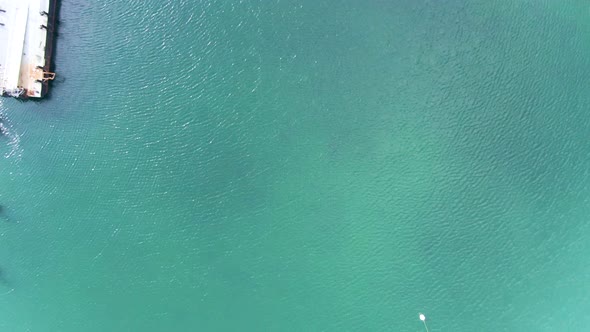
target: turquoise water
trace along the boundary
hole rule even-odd
[[[62,1],[56,58],[57,77],[48,100],[24,103],[4,98],[0,107],[8,131],[0,142],[0,218],[0,330],[16,331],[424,331],[417,312],[425,312],[431,331],[581,331],[590,326],[589,304],[590,206],[590,93],[590,8],[586,1],[426,1],[173,1]]]

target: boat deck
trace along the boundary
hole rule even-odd
[[[47,88],[47,81],[53,79],[54,74],[49,72],[51,53],[46,51],[51,49],[51,43],[53,34],[55,9],[55,0],[0,0],[0,54],[0,95],[22,98],[40,98],[45,95]]]

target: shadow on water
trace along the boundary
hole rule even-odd
[[[52,36],[50,40],[50,45],[48,45],[51,49],[51,55],[49,61],[49,70],[52,72],[56,72],[59,68],[56,67],[56,61],[55,61],[58,52],[56,47],[57,41],[60,37],[60,20],[59,15],[61,7],[61,1],[57,0],[51,3],[55,5],[52,9],[50,5],[50,11],[53,10],[54,21],[51,27],[52,31]],[[50,82],[49,87],[47,92],[42,100],[46,100],[47,101],[52,99],[51,97],[52,93],[51,92],[55,86],[65,81],[66,79]]]
[[[6,275],[5,271],[1,266],[0,268],[0,288],[6,288],[4,289],[10,288],[9,290],[2,292],[0,292],[0,296],[9,294],[10,293],[14,291],[14,289]],[[0,205],[0,221],[5,222],[9,222],[10,220],[6,214],[6,210],[4,206]]]
[[[0,205],[0,221],[6,222],[10,222],[11,220],[8,215],[7,210],[3,205]]]
[[[8,278],[7,280],[6,275],[3,269],[1,267],[0,270],[0,285],[7,286],[9,285]]]
[[[4,269],[0,268],[0,287],[2,287],[6,290],[2,292],[0,292],[0,296],[6,295],[13,292],[15,290],[14,287],[11,286],[11,284],[6,276],[6,274],[4,271]]]

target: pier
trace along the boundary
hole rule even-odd
[[[53,54],[53,44],[57,5],[57,0],[0,0],[0,95],[22,99],[33,98],[42,98],[48,93],[49,82],[55,78],[55,74],[51,70],[51,58]]]

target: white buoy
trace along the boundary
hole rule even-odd
[[[429,332],[429,330],[426,323],[426,316],[424,314],[420,313],[419,314],[419,318],[424,324],[426,331]]]

